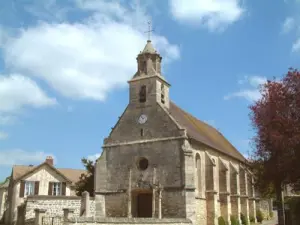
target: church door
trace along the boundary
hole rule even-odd
[[[140,217],[152,217],[152,193],[141,193],[137,195],[137,216]]]

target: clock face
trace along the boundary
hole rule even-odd
[[[139,117],[138,121],[140,124],[144,124],[147,120],[147,116],[143,114]]]

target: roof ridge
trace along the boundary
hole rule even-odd
[[[60,168],[56,167],[56,169],[63,169],[76,170],[81,170],[79,171],[84,170],[85,172],[85,169],[81,169],[71,168]]]

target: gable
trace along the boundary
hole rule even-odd
[[[18,182],[23,179],[27,179],[31,177],[35,177],[35,180],[38,176],[41,180],[42,178],[43,177],[38,175],[42,172],[39,171],[44,171],[41,173],[44,173],[44,176],[50,175],[54,177],[59,177],[60,179],[69,183],[71,183],[71,181],[59,171],[52,166],[45,162],[37,166],[22,166],[24,165],[18,166],[13,166],[13,170],[12,175],[13,173],[13,178],[14,182]]]
[[[107,139],[105,140],[105,144],[109,144],[118,143],[151,139],[165,138],[172,137],[176,137],[181,136],[180,128],[176,122],[170,117],[168,112],[162,107],[157,102],[154,106],[142,107],[137,107],[133,105],[128,105],[126,109],[120,118]],[[142,124],[137,121],[141,115],[146,115],[147,119],[145,123]]]
[[[69,180],[64,176],[60,173],[55,170],[46,164],[42,164],[44,165],[40,167],[30,173],[29,173],[23,177],[22,176],[22,180],[31,181],[36,181],[47,180],[55,182],[69,182]]]
[[[46,163],[45,163],[40,166],[36,167],[31,171],[20,178],[20,180],[36,181],[47,180],[51,180],[57,182],[66,182],[70,183],[69,179],[68,179],[58,171],[57,170]]]

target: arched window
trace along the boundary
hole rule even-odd
[[[142,103],[146,102],[146,86],[144,85],[142,86],[141,86],[139,94],[139,101]]]
[[[147,73],[147,62],[145,61],[143,61],[143,70],[146,75]]]
[[[196,184],[196,191],[198,194],[198,196],[201,196],[202,192],[201,174],[201,159],[199,154],[196,154],[195,164],[196,178],[195,180]]]

